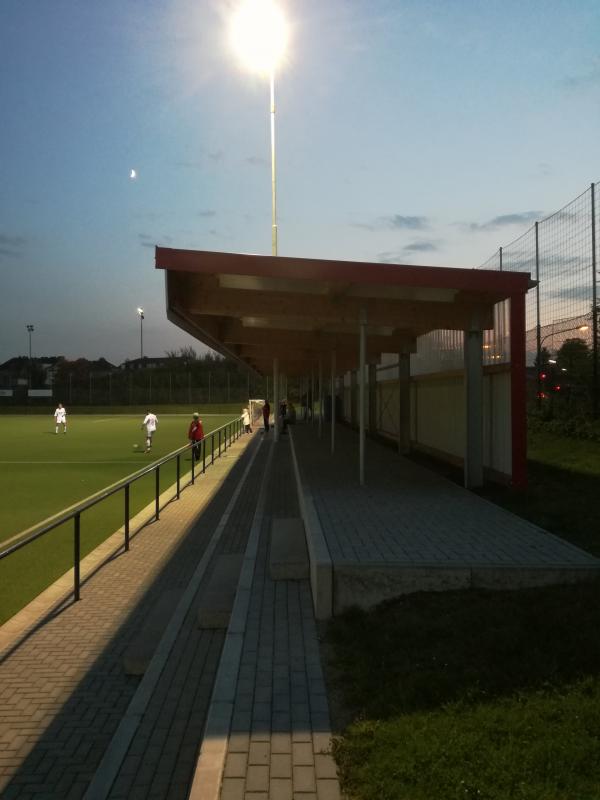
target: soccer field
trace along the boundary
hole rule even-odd
[[[186,444],[191,415],[160,415],[151,453],[144,453],[145,433],[141,428],[143,415],[83,415],[69,414],[68,432],[56,434],[53,416],[0,416],[0,479],[4,501],[0,506],[0,550],[17,534],[138,470]],[[0,561],[0,624],[72,566],[72,522],[56,529],[32,544]],[[81,515],[82,557],[123,524],[123,493],[120,492]],[[132,517],[153,499],[154,493],[154,476],[148,475],[131,486],[130,508]],[[236,415],[202,415],[205,434],[234,419]],[[175,461],[161,468],[161,492],[176,481]],[[182,460],[181,475],[191,470],[191,455],[185,453]]]

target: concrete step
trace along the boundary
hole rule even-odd
[[[198,609],[198,624],[199,628],[218,629],[226,629],[229,624],[230,617],[234,602],[243,559],[243,554],[227,554],[218,557],[211,577],[202,595]]]
[[[274,580],[302,580],[309,578],[309,564],[303,520],[299,518],[276,518],[272,520],[269,560],[270,577]]]
[[[180,590],[175,589],[164,592],[160,599],[153,605],[140,630],[124,652],[123,659],[124,670],[126,674],[140,676],[144,675],[162,636],[174,612],[181,594]]]

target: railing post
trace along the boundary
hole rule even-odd
[[[125,542],[125,551],[129,551],[130,547],[130,521],[129,517],[130,497],[129,491],[130,489],[130,484],[126,484],[125,489],[125,493],[124,497],[125,501],[124,506],[124,520]]]
[[[202,472],[204,475],[206,468],[206,441],[204,438],[201,442],[202,454]]]
[[[193,450],[193,446],[192,445],[191,452],[192,458],[191,473],[192,477],[191,479],[191,483],[194,484],[195,482],[195,463]]]
[[[80,601],[80,515],[79,513],[74,516],[74,601]]]
[[[214,462],[214,433],[211,433],[211,466]]]
[[[218,452],[219,458],[221,455],[221,430],[219,427],[218,434]]]
[[[228,444],[228,424],[226,423],[224,431],[224,452],[228,451],[227,450]]]
[[[592,257],[592,367],[593,371],[592,376],[592,415],[595,420],[598,416],[598,393],[599,389],[598,372],[598,313],[597,280],[596,236],[595,183],[591,183],[591,235]]]
[[[176,458],[176,494],[178,500],[180,497],[180,455],[178,454]],[[194,460],[194,455],[192,451],[192,464]]]
[[[158,520],[160,512],[159,503],[160,487],[159,489],[160,484],[160,480],[159,476],[160,472],[160,467],[157,466],[155,472],[155,519]]]

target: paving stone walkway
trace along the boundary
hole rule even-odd
[[[358,480],[358,439],[356,432],[342,426],[336,427],[336,450],[334,456],[330,452],[329,426],[325,425],[322,439],[318,440],[317,425],[297,425],[292,433],[303,479],[312,496],[326,540],[333,565],[405,564],[410,566],[483,567],[503,566],[563,569],[600,568],[600,561],[573,545],[401,456],[391,448],[366,439],[365,486],[361,487]]]
[[[230,731],[226,748],[220,800],[339,800],[340,793],[335,764],[330,753],[331,730],[326,690],[321,665],[318,639],[309,580],[272,580],[269,575],[268,553],[271,524],[276,517],[299,517],[300,513],[289,442],[284,436],[276,447],[270,478],[270,487],[263,515],[233,705]],[[203,799],[215,796],[199,792],[198,797]]]
[[[133,539],[130,552],[114,558],[86,581],[80,603],[68,602],[52,612],[38,626],[35,619],[19,635],[1,636],[0,669],[0,796],[5,800],[13,798],[82,798],[141,681],[125,674],[122,662],[124,652],[160,596],[170,591],[175,606],[187,585],[229,503],[247,463],[260,441],[260,437],[241,437],[181,498],[162,511],[160,520],[147,526]],[[126,797],[185,797],[223,640],[222,632],[203,632],[185,647],[176,650],[138,734],[127,762],[131,791]],[[247,524],[262,477],[263,456],[259,453],[244,490],[228,519],[217,552],[236,552],[245,547]]]

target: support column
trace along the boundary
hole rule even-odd
[[[527,487],[526,438],[526,365],[525,334],[525,295],[517,295],[510,298],[510,339],[511,361],[511,404],[512,460],[512,486],[518,489],[523,489]]]
[[[361,310],[359,321],[359,426],[359,481],[361,486],[365,484],[364,467],[365,443],[365,385],[366,353],[366,312]]]
[[[334,350],[331,353],[331,383],[330,381],[331,389],[330,391],[331,395],[331,453],[335,453],[335,435],[336,413],[336,389],[335,380],[336,358],[336,354]]]
[[[407,455],[410,451],[410,415],[411,411],[410,402],[410,353],[402,351],[399,355],[399,417],[398,440],[398,450],[400,455]]]
[[[323,422],[323,370],[322,359],[319,355],[318,368],[318,402],[319,406],[318,429],[318,437],[321,438],[322,436]]]
[[[350,423],[352,427],[356,427],[357,423],[357,404],[356,400],[357,378],[356,371],[350,369]]]
[[[279,372],[279,365],[278,358],[274,358],[273,363],[273,384],[274,392],[273,405],[274,427],[274,437],[276,443],[279,439]]]
[[[311,426],[314,422],[314,393],[315,389],[314,372],[314,367],[311,367],[311,380],[310,387],[311,385],[310,394],[310,418]]]
[[[465,398],[466,420],[466,436],[464,466],[464,483],[466,488],[476,488],[483,485],[483,358],[482,354],[483,338],[483,330],[465,330],[464,335]]]
[[[368,420],[369,418],[368,426],[371,436],[377,432],[377,365],[374,363],[369,363],[368,368]]]

